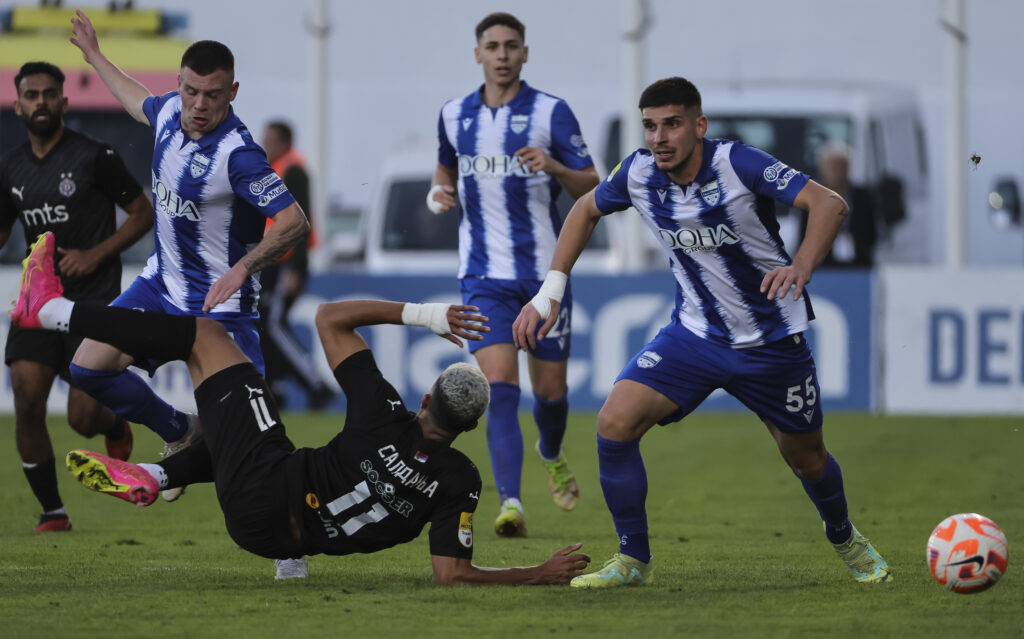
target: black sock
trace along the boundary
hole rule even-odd
[[[163,361],[188,360],[196,335],[196,318],[185,315],[174,315],[108,306],[93,302],[76,302],[69,323],[69,332],[74,335],[85,337],[109,344],[138,359],[154,359]]]
[[[167,484],[163,489],[180,487],[198,483],[208,483],[214,481],[212,459],[206,443],[200,439],[177,453],[160,461],[158,465],[163,468],[167,475]]]
[[[59,509],[63,507],[62,501],[59,495],[55,464],[55,460],[53,458],[37,464],[30,468],[22,467],[32,490],[43,509],[44,513]]]

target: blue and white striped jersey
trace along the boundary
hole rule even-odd
[[[791,294],[780,300],[770,300],[759,289],[765,272],[792,263],[782,244],[772,199],[791,205],[810,178],[759,150],[734,141],[705,139],[702,165],[693,183],[679,186],[657,167],[649,150],[638,150],[620,163],[596,190],[596,205],[605,215],[634,206],[651,229],[668,256],[677,284],[677,300],[673,318],[700,337],[737,348],[766,344],[806,329],[813,314],[806,292],[800,301],[793,301]]]
[[[439,120],[439,163],[458,170],[458,189],[462,211],[460,226],[460,260],[459,277],[542,280],[548,270],[561,223],[554,204],[562,188],[556,179],[544,173],[531,174],[513,154],[523,147],[539,147],[570,169],[577,170],[593,166],[593,161],[583,140],[577,120],[565,101],[534,89],[523,82],[520,90],[512,100],[494,110],[482,102],[483,87],[463,98],[449,101],[442,108]]]
[[[142,275],[165,290],[168,300],[185,313],[199,315],[209,288],[262,239],[267,219],[295,201],[281,180],[268,164],[265,153],[253,140],[248,130],[232,110],[218,127],[198,140],[189,139],[180,128],[181,100],[177,92],[146,99],[143,108],[156,134],[152,168],[155,248]],[[258,277],[253,276],[231,297],[212,311],[256,315],[259,286]]]

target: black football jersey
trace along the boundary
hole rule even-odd
[[[480,496],[481,480],[477,468],[464,454],[443,443],[425,439],[414,412],[408,411],[395,389],[383,377],[368,349],[350,356],[334,372],[348,400],[344,430],[323,448],[296,450],[289,463],[291,511],[301,527],[306,554],[332,554],[369,553],[415,539],[429,521],[429,551],[434,555],[471,559],[473,542],[472,519]]]
[[[142,188],[128,171],[120,157],[112,147],[87,136],[65,128],[61,138],[45,157],[37,159],[28,142],[13,150],[0,160],[0,225],[9,229],[16,219],[20,219],[29,245],[44,231],[54,232],[57,247],[68,249],[87,249],[97,245],[116,231],[116,205],[125,206],[140,196]],[[73,300],[84,299],[111,300],[120,293],[121,267],[120,256],[111,256],[89,276],[72,279],[62,277],[66,297]]]

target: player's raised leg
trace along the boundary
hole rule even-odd
[[[600,480],[606,503],[612,516],[619,542],[619,551],[598,571],[572,579],[571,586],[581,588],[613,587],[627,585],[646,585],[653,574],[645,507],[647,492],[647,477],[639,447],[640,439],[658,421],[678,410],[677,405],[660,393],[649,387],[629,379],[619,379],[598,415],[598,449]]]

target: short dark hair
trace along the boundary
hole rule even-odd
[[[65,79],[65,76],[61,69],[52,63],[40,61],[31,61],[22,65],[14,80],[16,92],[20,92],[20,83],[23,78],[31,75],[44,74],[49,75],[56,80],[62,93]]]
[[[194,43],[186,49],[181,60],[181,68],[187,67],[200,76],[205,76],[220,70],[234,73],[234,56],[228,47],[220,42],[209,40],[203,40]]]
[[[525,27],[523,23],[510,13],[502,12],[496,12],[488,15],[479,22],[475,29],[476,40],[479,41],[486,30],[493,26],[499,25],[508,27],[518,32],[522,40],[525,42]]]
[[[638,105],[640,110],[651,107],[674,105],[680,105],[687,109],[696,108],[699,112],[702,106],[700,94],[694,84],[682,77],[669,77],[657,81],[650,85],[643,91]]]
[[[283,121],[279,120],[275,120],[268,123],[265,127],[269,130],[273,130],[276,134],[286,146],[291,147],[293,144],[293,131],[290,125]]]

